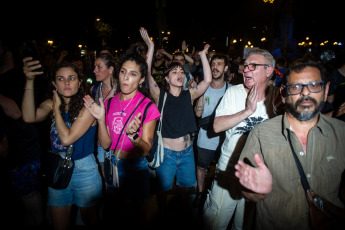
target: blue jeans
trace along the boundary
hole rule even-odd
[[[139,204],[148,201],[150,197],[150,189],[149,172],[148,163],[145,156],[132,159],[119,159],[117,164],[119,180],[119,191],[130,203],[135,204]],[[112,161],[114,165],[115,162],[115,156],[112,156]],[[111,187],[115,188],[114,186]]]
[[[83,158],[75,161],[75,166],[70,183],[66,189],[62,189],[58,190],[48,187],[48,206],[59,207],[65,206],[69,205],[74,204],[79,207],[93,207],[100,203],[102,196],[102,180],[98,170],[98,166],[95,159],[94,155],[91,154]]]
[[[180,151],[176,151],[164,148],[164,160],[162,164],[156,169],[158,184],[158,191],[163,192],[168,192],[172,187],[174,178],[176,175],[176,184],[182,187],[192,187],[196,185],[197,181],[196,182],[195,165],[193,149],[193,144],[192,144],[184,150]]]

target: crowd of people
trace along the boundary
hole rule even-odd
[[[2,185],[1,194],[3,224],[25,225],[24,215],[29,214],[35,224],[42,229],[72,229],[75,225],[75,209],[80,211],[81,218],[87,229],[111,226],[121,229],[172,229],[185,224],[185,218],[190,219],[185,229],[309,229],[307,202],[290,146],[294,146],[312,189],[339,207],[344,208],[345,197],[340,196],[343,186],[343,173],[345,169],[345,85],[345,52],[341,51],[327,58],[308,55],[290,60],[283,57],[275,57],[267,50],[254,48],[246,56],[210,50],[210,43],[199,49],[192,48],[184,41],[172,54],[153,43],[146,28],[140,28],[138,32],[142,39],[133,44],[121,55],[113,53],[110,48],[102,47],[94,60],[88,60],[64,50],[55,58],[50,54],[43,55],[41,60],[29,56],[16,58],[16,47],[5,41],[0,41],[0,161]],[[64,152],[69,146],[73,146],[74,171],[69,186],[63,190],[48,187],[41,159],[48,150]],[[164,160],[158,168],[150,168],[146,157],[151,148],[156,127],[163,113],[162,128]],[[177,221],[168,217],[168,194],[173,190],[177,192]],[[157,227],[149,217],[152,194],[156,200],[160,219]],[[110,182],[107,178],[106,160],[112,161],[115,170]],[[212,169],[214,173],[209,184],[204,181]]]

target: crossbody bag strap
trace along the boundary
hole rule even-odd
[[[167,96],[167,95],[166,91],[164,97],[161,112],[160,110],[161,115],[158,126],[158,130],[161,131],[162,124],[163,114],[165,104]]]
[[[122,129],[119,137],[115,146],[114,150],[116,150],[118,144],[122,134],[128,122],[131,118],[133,114],[141,103],[145,100],[146,97],[144,96],[142,100],[138,103],[132,112],[129,117],[126,121]]]
[[[301,164],[298,158],[296,153],[295,152],[291,142],[290,134],[290,130],[288,130],[288,139],[290,147],[298,169],[301,179],[302,185],[305,191],[306,191],[311,188],[310,187],[309,184],[305,175],[305,173]]]

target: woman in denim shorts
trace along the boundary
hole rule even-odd
[[[23,59],[24,65],[24,72],[26,76],[26,85],[22,105],[23,117],[24,121],[31,123],[43,121],[51,114],[52,122],[50,130],[51,150],[55,152],[65,152],[68,146],[73,145],[74,149],[72,158],[76,164],[71,179],[67,188],[63,189],[54,189],[48,186],[48,204],[54,229],[69,229],[72,205],[76,205],[80,210],[81,216],[84,223],[89,226],[95,226],[99,224],[98,208],[102,194],[102,182],[94,154],[94,145],[96,126],[96,122],[94,118],[84,106],[83,99],[87,92],[91,92],[87,89],[86,80],[78,72],[75,66],[70,63],[62,63],[56,66],[52,81],[52,96],[44,101],[36,108],[34,102],[34,81],[36,76],[44,73],[37,70],[42,65],[37,61],[33,61],[31,57],[27,57]]]
[[[164,95],[167,94],[166,100],[164,106],[162,126],[162,133],[164,149],[164,162],[156,169],[158,182],[158,204],[161,211],[165,209],[167,198],[167,192],[172,188],[174,179],[176,176],[176,183],[180,192],[183,196],[182,199],[186,199],[190,188],[196,185],[195,165],[191,133],[196,132],[197,130],[193,106],[193,101],[199,97],[205,92],[212,80],[212,76],[209,64],[206,55],[209,45],[207,44],[199,54],[202,62],[204,75],[204,80],[199,83],[195,88],[188,86],[188,90],[184,90],[185,75],[184,68],[185,62],[184,57],[184,53],[174,53],[173,61],[164,72],[163,89],[158,87],[153,77],[149,75],[148,80],[150,88],[150,93],[158,108],[162,109]],[[154,49],[154,44],[148,36],[143,38],[148,47],[148,62],[151,63],[153,55],[150,51]],[[183,202],[184,205],[189,202]]]

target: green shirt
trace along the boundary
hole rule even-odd
[[[240,159],[248,158],[252,164],[256,166],[253,157],[255,153],[259,153],[272,174],[273,178],[272,191],[267,195],[265,199],[257,203],[257,212],[256,223],[257,229],[308,229],[308,206],[298,170],[289,145],[287,137],[290,126],[286,114],[271,119],[259,125],[252,130],[249,135],[244,148],[241,154]],[[318,194],[333,203],[341,207],[345,207],[338,197],[339,187],[342,173],[345,168],[345,122],[321,114],[318,123],[308,132],[307,153],[305,153],[295,133],[291,129],[291,140],[295,151],[301,163],[306,175],[311,188]]]

